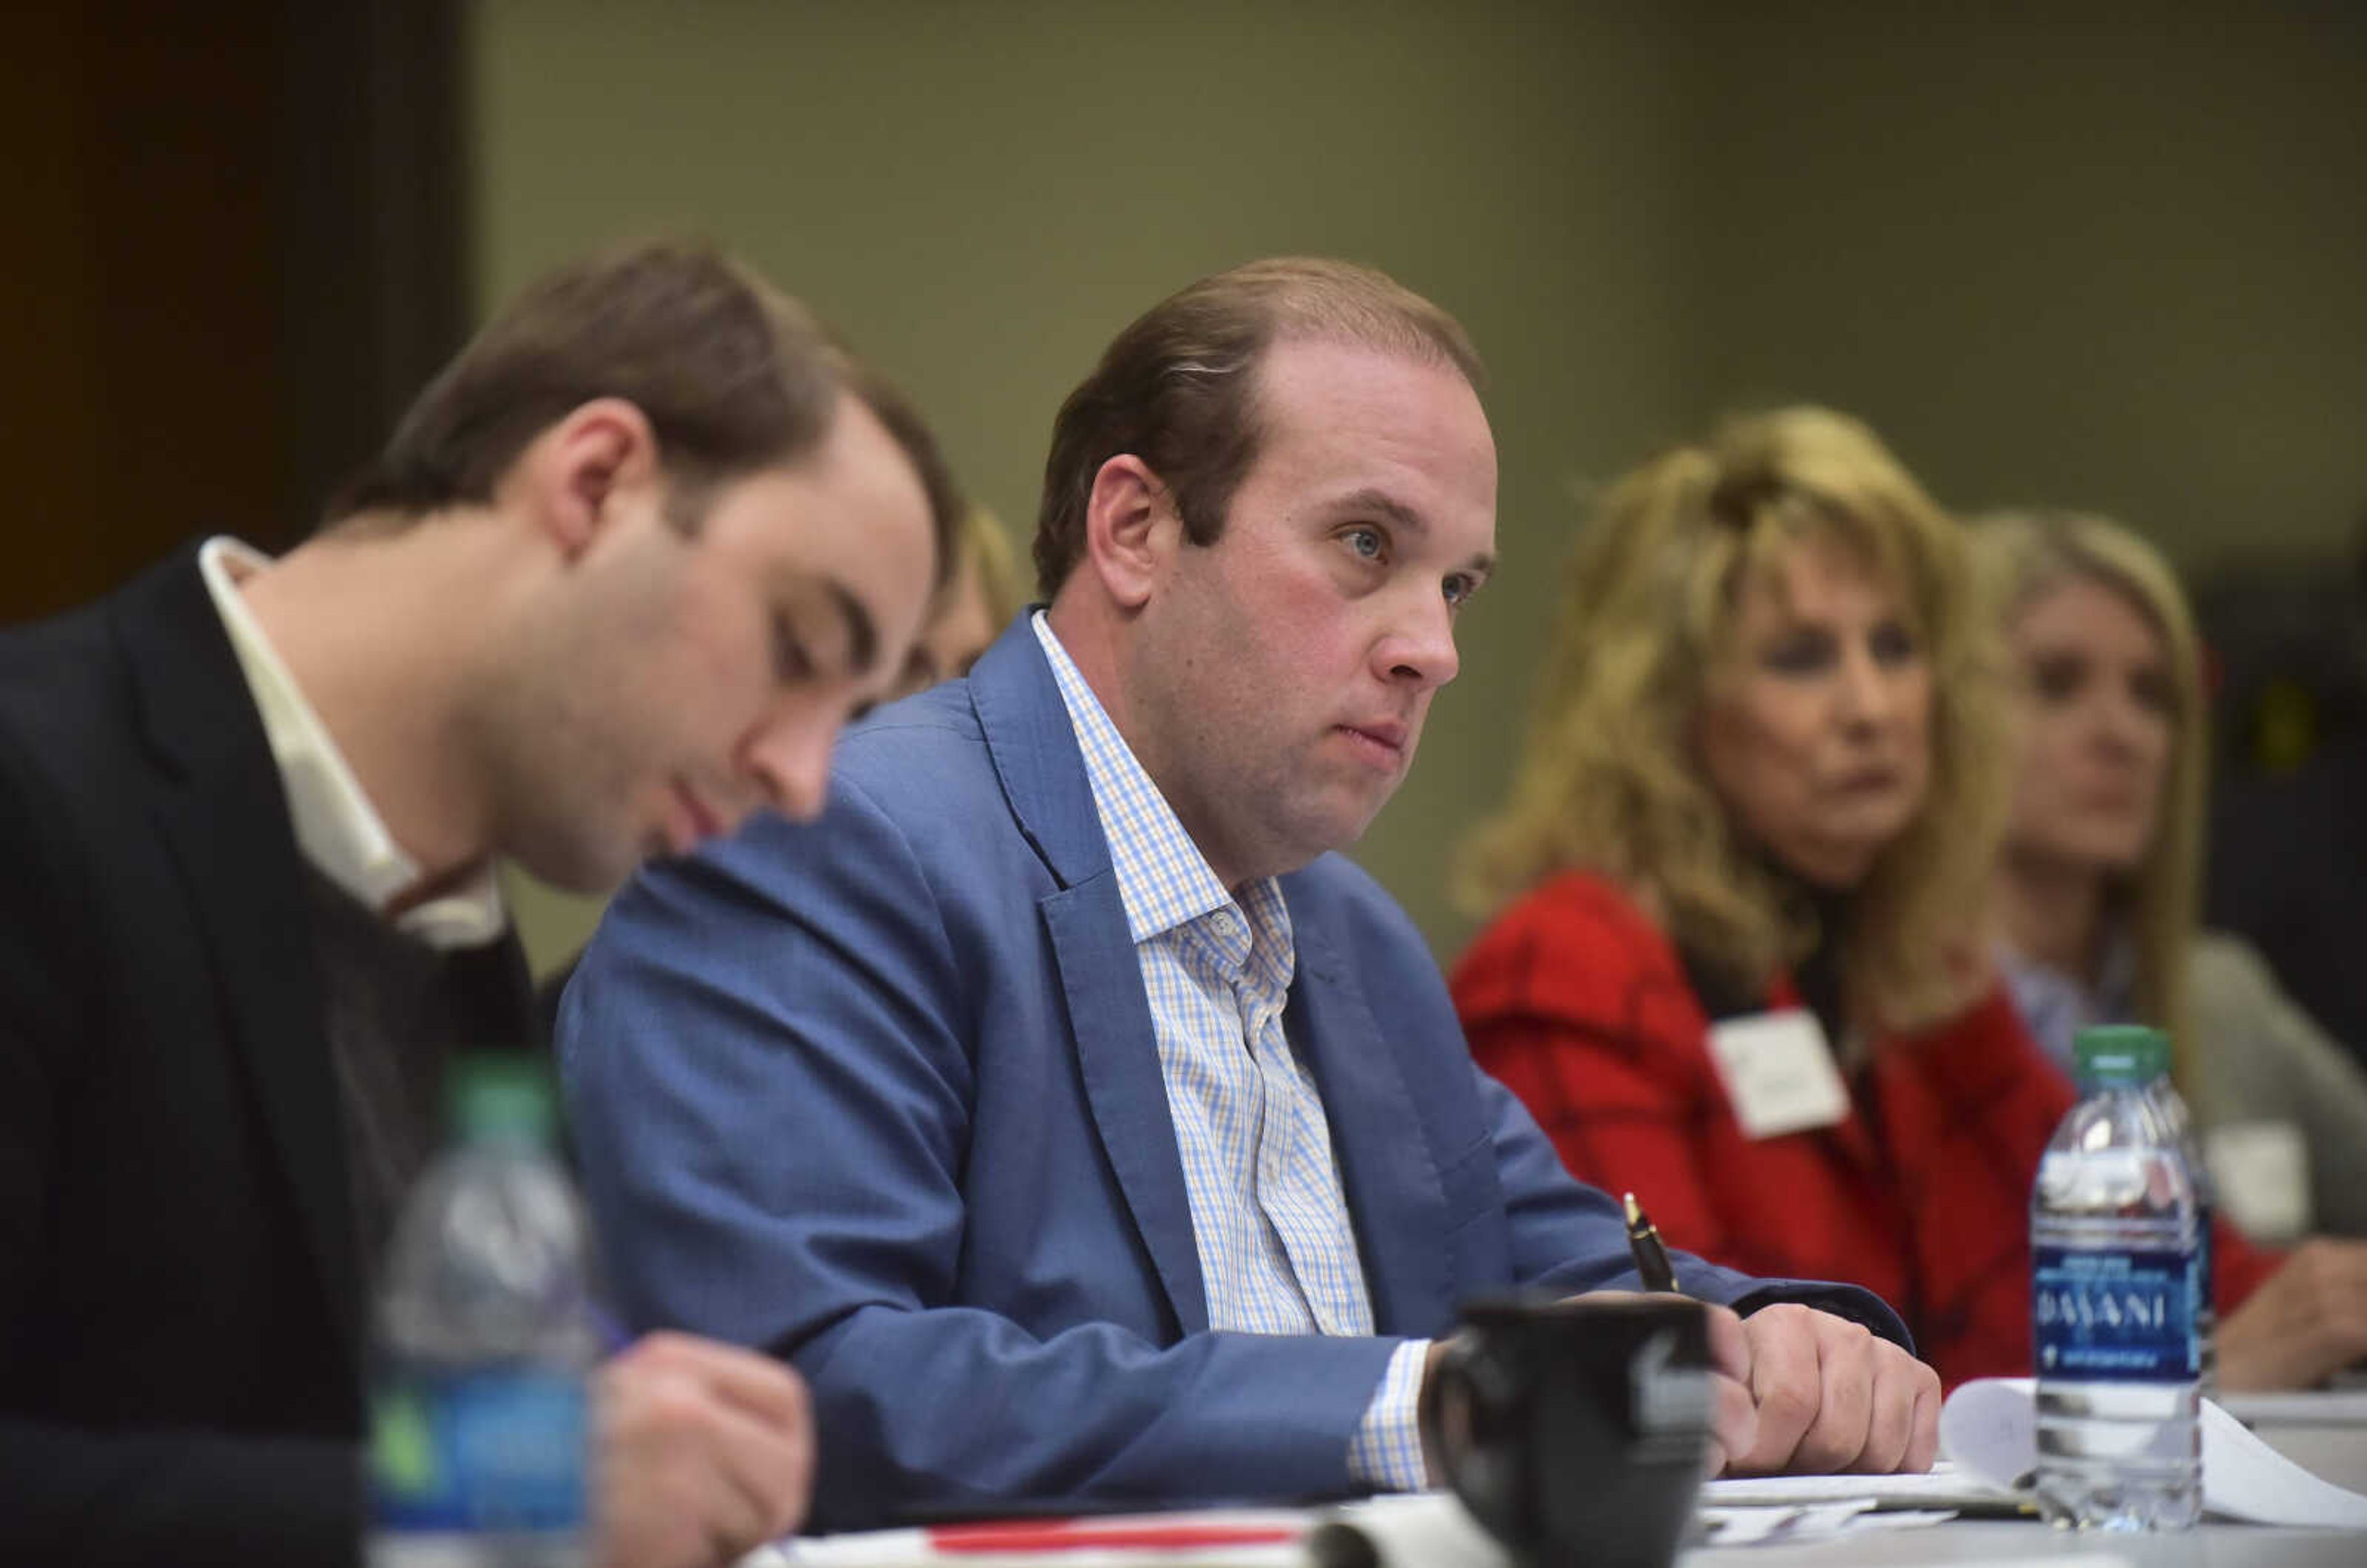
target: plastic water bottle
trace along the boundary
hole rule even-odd
[[[374,1525],[368,1553],[372,1568],[581,1563],[587,1547],[588,1371],[598,1350],[590,1297],[588,1228],[569,1177],[552,1152],[553,1104],[547,1076],[529,1061],[486,1056],[456,1063],[450,1090],[457,1142],[424,1173],[396,1225],[379,1307],[371,1461]]]
[[[2158,1110],[2169,1126],[2189,1168],[2195,1196],[2196,1214],[2195,1310],[2200,1361],[2200,1392],[2205,1399],[2216,1396],[2216,1366],[2215,1258],[2213,1227],[2216,1210],[2214,1188],[2189,1109],[2166,1066],[2148,1089]]]
[[[2197,1213],[2191,1173],[2150,1086],[2168,1068],[2168,1037],[2149,1028],[2119,1026],[2082,1031],[2074,1044],[2083,1098],[2059,1125],[2041,1162],[2032,1201],[2032,1254],[2036,1383],[2037,1494],[2042,1510],[2054,1521],[2116,1530],[2176,1529],[2192,1526],[2202,1508],[2198,1415],[2201,1348],[2196,1321]]]

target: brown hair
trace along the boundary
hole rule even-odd
[[[807,457],[826,437],[842,389],[872,410],[911,461],[931,504],[939,581],[951,573],[963,502],[924,421],[884,378],[836,344],[807,308],[740,263],[705,245],[662,240],[622,247],[559,268],[530,285],[419,394],[379,455],[335,496],[325,515],[331,526],[368,513],[408,522],[447,507],[490,502],[498,481],[538,434],[588,400],[609,396],[629,400],[650,422],[673,492],[676,525],[694,532],[708,496],[719,484]]]
[[[1083,554],[1086,513],[1096,475],[1110,457],[1129,453],[1140,457],[1168,488],[1189,541],[1205,547],[1219,537],[1231,495],[1254,461],[1260,446],[1253,372],[1269,346],[1285,339],[1345,342],[1452,367],[1478,389],[1484,373],[1468,336],[1452,315],[1376,270],[1334,259],[1285,257],[1255,262],[1195,282],[1150,309],[1122,331],[1056,415],[1033,553],[1041,593],[1053,596]]]
[[[930,511],[934,556],[933,588],[942,589],[953,581],[957,570],[963,544],[964,521],[970,508],[928,424],[912,403],[883,375],[865,362],[834,349],[832,355],[847,391],[874,413],[904,455],[921,481]]]

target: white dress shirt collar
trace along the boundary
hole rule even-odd
[[[1048,660],[1080,744],[1133,940],[1138,944],[1167,931],[1189,928],[1206,933],[1221,968],[1238,974],[1255,953],[1269,983],[1286,990],[1296,960],[1286,904],[1274,877],[1261,878],[1229,892],[1118,730],[1039,610],[1032,617],[1032,628]]]
[[[367,907],[380,910],[420,880],[420,867],[394,840],[326,728],[244,603],[236,581],[270,564],[269,558],[235,538],[221,535],[206,540],[198,556],[199,570],[253,696],[283,784],[296,841],[308,864]],[[480,945],[498,939],[509,923],[491,863],[453,891],[409,908],[392,921],[397,930],[440,949]]]

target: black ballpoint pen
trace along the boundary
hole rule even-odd
[[[1627,1234],[1641,1282],[1648,1291],[1677,1292],[1678,1288],[1667,1254],[1656,1227],[1642,1210],[1632,1192],[1623,1193],[1623,1204]]]

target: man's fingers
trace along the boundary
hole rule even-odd
[[[812,1482],[813,1443],[803,1385],[788,1369],[753,1353],[678,1336],[652,1337],[601,1370],[599,1473],[602,1561],[674,1568],[730,1559],[792,1530],[802,1521]]]
[[[1875,1339],[1863,1325],[1829,1314],[1816,1314],[1808,1324],[1808,1336],[1817,1356],[1817,1412],[1784,1466],[1800,1473],[1831,1473],[1855,1468],[1866,1445],[1874,1408]]]
[[[812,1445],[801,1436],[793,1437],[728,1404],[712,1404],[709,1416],[711,1435],[706,1457],[734,1495],[731,1502],[719,1509],[709,1533],[731,1550],[725,1555],[735,1557],[794,1529],[803,1518],[810,1484]]]
[[[1924,1471],[1936,1458],[1940,1387],[1937,1374],[1927,1365],[1854,1322],[1794,1303],[1765,1308],[1744,1322],[1751,1360],[1750,1386],[1757,1405],[1758,1429],[1752,1446],[1727,1467],[1737,1473]]]
[[[1741,1318],[1728,1307],[1713,1303],[1702,1303],[1706,1319],[1711,1367],[1747,1385],[1750,1376],[1752,1352],[1748,1333]]]
[[[1780,1304],[1763,1309],[1745,1321],[1751,1356],[1750,1387],[1757,1408],[1758,1428],[1753,1444],[1736,1470],[1760,1473],[1784,1470],[1817,1416],[1821,1396],[1817,1353],[1812,1334],[1801,1319],[1802,1309]]]
[[[779,1426],[802,1427],[810,1422],[809,1393],[794,1370],[775,1357],[734,1345],[662,1329],[641,1337],[618,1359],[619,1363],[643,1359],[661,1361],[684,1376],[693,1377],[717,1395],[737,1404],[759,1419]]]
[[[1926,1368],[1887,1342],[1875,1341],[1873,1350],[1873,1374],[1869,1417],[1863,1444],[1851,1468],[1863,1473],[1889,1473],[1909,1466],[1921,1413],[1920,1395]]]
[[[682,1405],[680,1392],[643,1390],[617,1404],[602,1427],[595,1510],[601,1568],[698,1568],[729,1559],[766,1539],[767,1511],[717,1463],[703,1430],[705,1418]],[[698,1439],[685,1441],[684,1432],[698,1432]]]
[[[1918,1473],[1929,1472],[1939,1458],[1939,1421],[1943,1403],[1941,1381],[1934,1368],[1902,1350],[1900,1354],[1911,1362],[1917,1372],[1910,1443],[1899,1470]]]
[[[1726,1473],[1752,1452],[1756,1440],[1759,1422],[1755,1403],[1747,1383],[1720,1371],[1710,1373],[1712,1447],[1710,1476]]]

